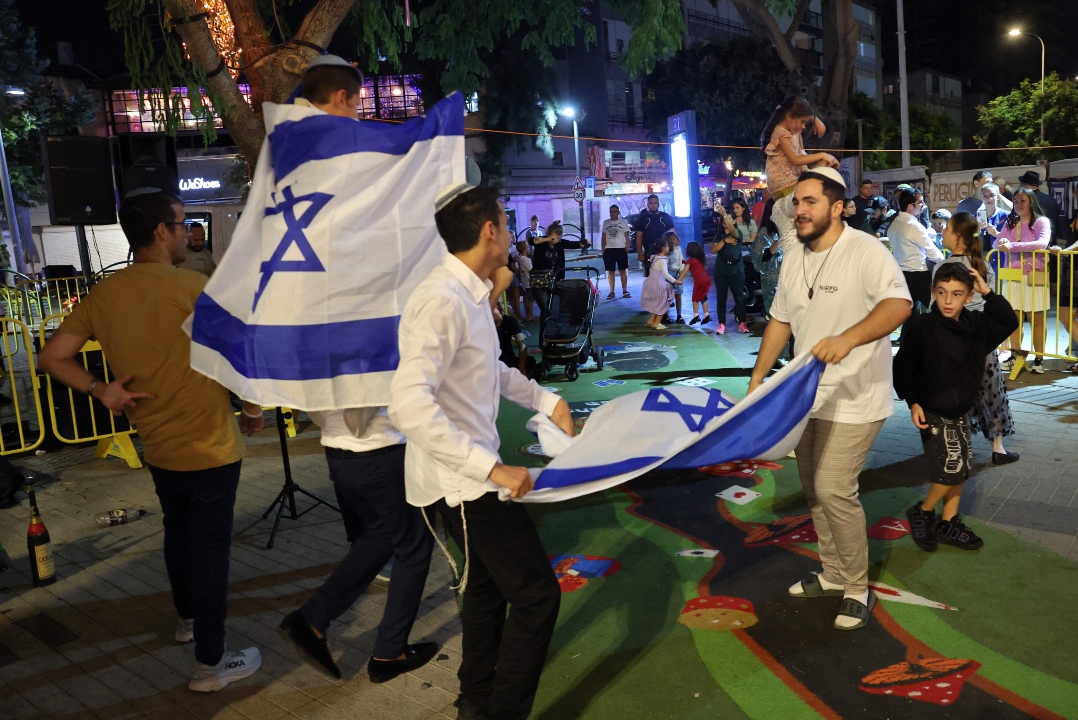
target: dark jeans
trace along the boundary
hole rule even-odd
[[[363,594],[385,564],[392,556],[394,563],[387,599],[372,656],[382,659],[396,658],[404,651],[421,602],[430,563],[433,539],[419,508],[407,504],[405,497],[404,468],[405,446],[399,445],[367,455],[326,448],[327,462],[351,547],[341,563],[301,609],[308,622],[322,633]]]
[[[732,292],[734,300],[734,315],[737,322],[744,322],[746,318],[746,298],[745,275],[743,270],[734,274],[723,274],[715,273],[714,278],[718,299],[716,310],[718,323],[725,324],[728,298],[728,292]],[[722,262],[717,258],[716,263]]]
[[[195,657],[198,662],[215,666],[223,655],[229,572],[229,556],[233,523],[233,512],[240,473],[241,462],[199,471],[172,471],[149,466],[163,513],[165,562],[176,609],[181,618],[194,620]]]
[[[466,520],[470,565],[461,614],[463,659],[458,672],[462,695],[486,708],[487,716],[493,720],[524,720],[529,716],[560,606],[560,588],[534,525],[523,506],[518,503],[499,501],[497,493],[487,493],[479,499],[463,503]],[[459,548],[464,548],[464,531],[460,507],[450,507],[442,499],[435,506],[442,514],[449,532]]]
[[[923,307],[924,311],[927,311],[931,303],[931,282],[932,274],[930,270],[916,272],[902,271],[912,298],[915,303],[920,303]]]

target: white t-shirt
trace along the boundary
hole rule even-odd
[[[796,353],[810,350],[822,339],[838,335],[865,319],[881,300],[900,298],[912,303],[910,294],[900,268],[888,250],[876,238],[847,226],[830,250],[819,253],[794,246],[784,256],[776,296],[771,309],[772,316],[791,325]],[[874,422],[893,415],[892,376],[892,354],[889,337],[884,337],[872,343],[856,348],[840,363],[826,365],[810,418],[855,424]],[[808,295],[810,284],[815,288],[811,301]]]
[[[605,220],[602,226],[602,232],[606,240],[606,248],[610,249],[627,248],[626,237],[630,230],[628,223],[624,219],[619,217],[617,220],[609,219]]]

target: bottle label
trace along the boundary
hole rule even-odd
[[[38,578],[44,580],[52,577],[55,573],[55,567],[53,558],[51,554],[51,543],[44,545],[39,545],[34,547]]]

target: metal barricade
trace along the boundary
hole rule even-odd
[[[1013,252],[993,249],[986,254],[986,262],[996,273],[996,292],[1009,301],[1019,317],[1019,328],[1013,338],[1002,345],[1002,349],[1021,350],[1035,356],[1077,361],[1078,343],[1072,342],[1078,327],[1075,315],[1078,310],[1078,297],[1075,297],[1074,252],[1051,252],[1047,250],[1031,252]],[[1026,364],[1026,357],[1017,353],[1010,377],[1014,380]]]
[[[74,277],[56,278],[45,280],[29,280],[18,283],[15,288],[16,300],[19,304],[18,313],[12,313],[22,318],[27,325],[36,330],[49,321],[70,312],[71,308],[89,291],[90,287],[86,277]],[[52,320],[48,330],[54,330],[59,324],[57,320]]]
[[[0,386],[7,379],[10,397],[5,396],[0,404],[0,456],[26,452],[36,449],[44,440],[43,414],[39,398],[39,386],[33,353],[26,350],[32,347],[29,328],[22,322],[12,317],[3,317],[0,338],[3,374],[0,378]]]
[[[122,458],[131,468],[141,468],[142,464],[131,440],[131,435],[137,431],[128,423],[126,416],[115,416],[97,400],[55,382],[46,374],[45,380],[51,425],[57,439],[68,444],[77,444],[97,440],[97,448],[93,457],[99,459],[111,456]],[[100,344],[95,341],[87,341],[80,352],[79,357],[83,367],[97,375],[98,356],[100,359],[100,377],[106,384],[114,379]],[[46,339],[46,332],[61,325],[65,312],[43,317],[39,330],[42,347]]]

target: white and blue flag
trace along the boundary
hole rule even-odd
[[[824,364],[809,353],[801,354],[749,396],[739,401],[714,388],[677,386],[661,387],[635,392],[609,401],[591,414],[581,434],[570,439],[544,415],[535,415],[527,426],[537,434],[545,452],[554,459],[544,468],[531,470],[535,483],[533,490],[520,499],[524,502],[551,502],[564,500],[613,487],[655,469],[690,469],[748,459],[779,460],[793,450],[802,434],[813,406]]]
[[[465,180],[464,111],[462,95],[455,93],[433,106],[426,115],[397,124],[337,117],[300,105],[263,104],[267,132],[249,198],[226,254],[196,304],[191,327],[191,366],[249,401],[312,411],[388,405],[391,376],[398,363],[397,333],[400,314],[412,290],[442,259],[446,251],[434,223],[435,197],[442,188]]]

